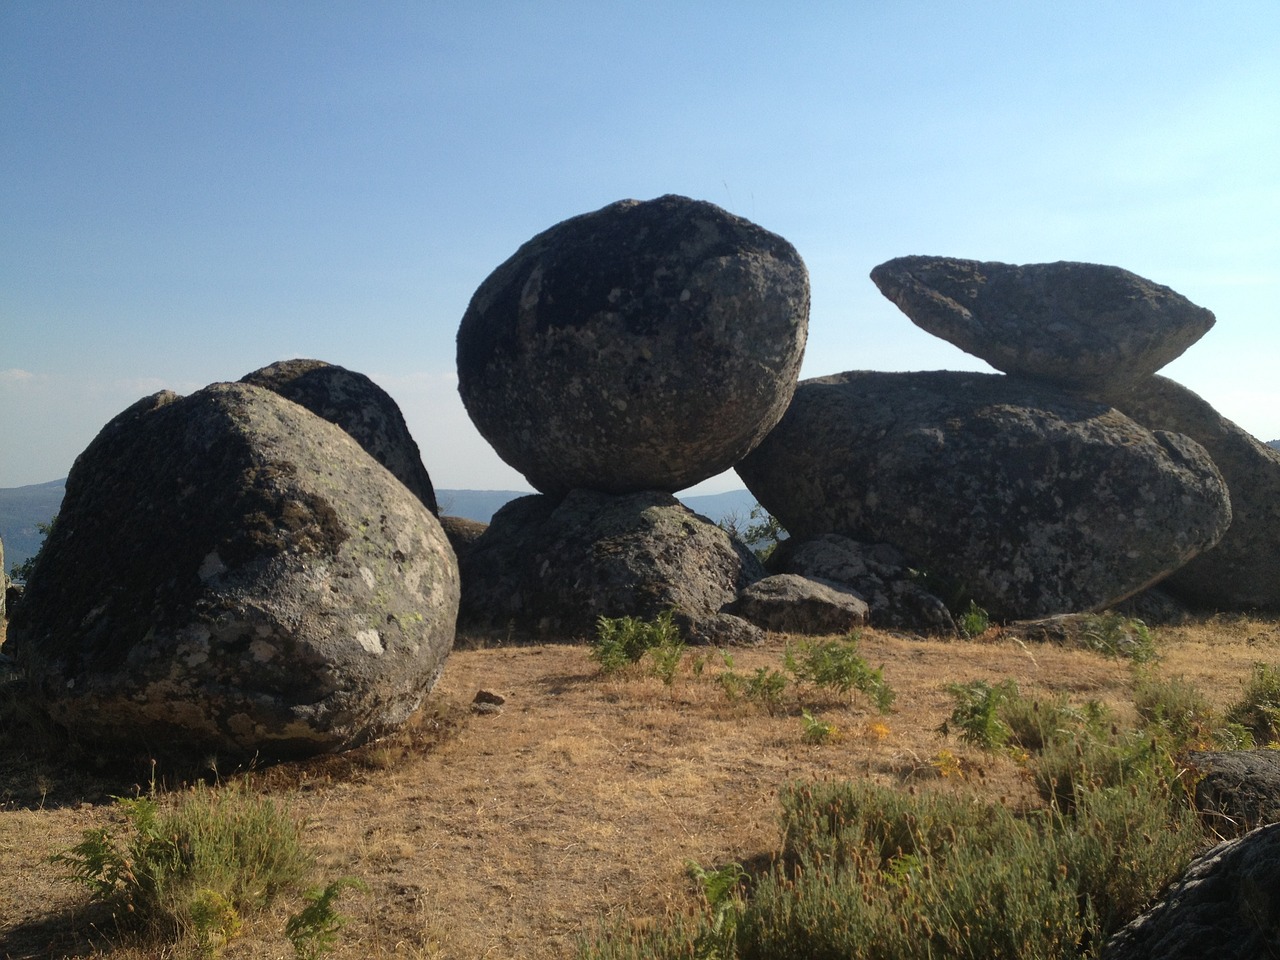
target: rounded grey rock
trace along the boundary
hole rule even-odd
[[[1226,482],[1232,503],[1233,523],[1219,542],[1171,575],[1163,586],[1177,598],[1204,609],[1280,609],[1280,453],[1223,416],[1194,392],[1167,378],[1155,376],[1122,393],[1110,395],[1107,400],[1147,429],[1172,431],[1191,437],[1206,449]]]
[[[620,496],[576,489],[560,500],[543,495],[531,495],[509,502],[496,513],[487,529],[462,557],[463,602],[461,619],[463,627],[514,631],[537,638],[568,639],[593,636],[598,618],[631,616],[649,620],[671,609],[687,639],[720,642],[719,637],[759,640],[756,628],[720,611],[749,583],[765,575],[750,549],[707,519],[694,513],[668,493],[650,491]]]
[[[529,240],[478,287],[461,322],[457,340],[459,391],[471,419],[503,460],[523,474],[535,489],[555,496],[580,487],[618,494],[646,490],[678,491],[729,468],[751,450],[782,416],[796,384],[807,333],[809,294],[807,271],[795,249],[780,237],[710,204],[675,195],[644,202],[625,200],[560,223]]]
[[[9,636],[37,703],[78,742],[101,748],[197,758],[296,757],[348,748],[395,729],[411,715],[434,684],[452,646],[459,594],[456,560],[438,523],[421,502],[342,430],[275,393],[247,384],[215,384],[185,398],[167,392],[141,400],[109,422],[73,465],[61,511],[38,560]]]
[[[438,515],[438,508],[431,480],[422,462],[420,452],[394,399],[366,375],[318,360],[295,359],[275,363],[246,375],[240,381],[269,389],[302,406],[318,416],[342,428],[421,500],[431,513]]]
[[[1178,434],[1148,431],[1114,409],[1025,380],[990,374],[852,372],[801,382],[784,420],[736,470],[759,501],[798,540],[830,533],[898,547],[948,601],[974,599],[996,618],[1013,619],[1102,609],[1153,584],[1220,540],[1231,521],[1230,502],[1223,479],[1202,446]]]

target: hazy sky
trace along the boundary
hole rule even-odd
[[[369,374],[399,401],[437,488],[528,488],[473,430],[456,395],[455,332],[474,288],[525,240],[556,222],[617,200],[679,193],[711,201],[788,238],[807,261],[813,297],[804,377],[849,370],[987,369],[984,364],[915,328],[867,279],[872,266],[900,254],[936,254],[1020,263],[1072,259],[1119,265],[1171,287],[1218,314],[1217,327],[1165,370],[1263,440],[1280,436],[1280,2],[1248,2],[950,2],[486,2],[137,2],[6,0],[0,4],[0,487],[58,479],[110,416],[161,387],[185,393],[289,357],[315,357]],[[700,492],[742,486],[731,474],[700,486]]]

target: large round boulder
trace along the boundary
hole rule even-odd
[[[292,757],[348,748],[393,729],[409,717],[433,685],[452,646],[459,595],[457,564],[437,521],[414,496],[344,431],[272,392],[249,384],[216,384],[185,398],[165,392],[140,401],[109,422],[72,467],[61,511],[33,572],[9,634],[36,701],[81,744],[189,757]]]
[[[1192,391],[1167,378],[1155,376],[1124,392],[1110,395],[1107,400],[1148,429],[1174,431],[1191,437],[1206,449],[1224,478],[1231,496],[1233,522],[1221,541],[1172,574],[1163,586],[1176,597],[1196,606],[1218,609],[1280,609],[1280,451],[1268,446],[1222,415]]]
[[[801,382],[786,416],[763,444],[736,468],[750,490],[796,539],[836,532],[855,540],[896,545],[954,600],[974,599],[998,618],[1022,618],[1101,609],[1154,583],[1220,540],[1232,517],[1225,483],[1203,448],[1179,434],[1148,431],[1113,409],[1032,382],[993,374],[852,372]]]
[[[1216,317],[1170,289],[1115,266],[1071,262],[1019,265],[939,257],[910,256],[893,259],[874,268],[870,278],[916,325],[1007,373],[1037,378],[1086,392],[1124,386],[1142,380],[1183,353],[1212,327]]]
[[[269,389],[302,406],[318,416],[342,428],[421,500],[430,512],[439,515],[433,487],[417,446],[394,399],[366,375],[318,360],[295,359],[275,363],[246,375],[240,381]]]
[[[557,496],[578,487],[620,494],[648,490],[678,491],[727,469],[749,452],[782,416],[796,383],[807,333],[809,292],[806,268],[794,248],[782,238],[713,205],[676,195],[643,202],[628,200],[564,221],[529,240],[479,286],[462,320],[457,339],[459,391],[471,419],[503,460],[522,473],[535,489]]]
[[[539,494],[512,500],[496,513],[487,529],[462,558],[463,597],[461,626],[503,631],[512,630],[537,638],[569,639],[593,636],[599,616],[651,619],[671,609],[688,639],[718,642],[758,641],[758,630],[721,610],[747,585],[764,576],[763,568],[747,547],[707,519],[691,511],[670,494],[655,491],[616,495],[576,489],[560,500]]]

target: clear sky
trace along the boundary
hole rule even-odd
[[[897,255],[933,254],[1021,263],[1071,259],[1119,265],[1170,287],[1218,314],[1217,327],[1165,370],[1264,441],[1280,433],[1280,1],[928,2],[913,0],[678,2],[437,2],[3,0],[0,4],[0,487],[59,479],[109,417],[161,387],[185,393],[289,357],[314,357],[369,374],[399,401],[436,487],[528,489],[473,430],[456,395],[455,330],[475,287],[527,238],[561,220],[623,198],[679,193],[716,203],[789,239],[810,267],[812,308],[804,377],[849,370],[986,369],[985,365],[917,329],[871,285],[870,268]],[[701,485],[698,493],[742,486],[732,474]]]

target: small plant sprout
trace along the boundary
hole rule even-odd
[[[803,710],[801,717],[803,725],[803,734],[805,742],[813,744],[822,744],[835,739],[838,732],[834,724],[816,718],[807,710]]]
[[[287,922],[285,932],[292,945],[299,960],[318,960],[330,952],[336,944],[339,931],[346,923],[348,918],[336,911],[335,904],[342,891],[349,888],[364,892],[369,890],[368,886],[359,879],[351,877],[342,877],[325,886],[311,889],[305,895],[308,904],[299,912],[291,916]]]
[[[990,628],[990,618],[986,610],[971,599],[967,607],[958,619],[957,625],[964,636],[971,639],[982,635]]]

